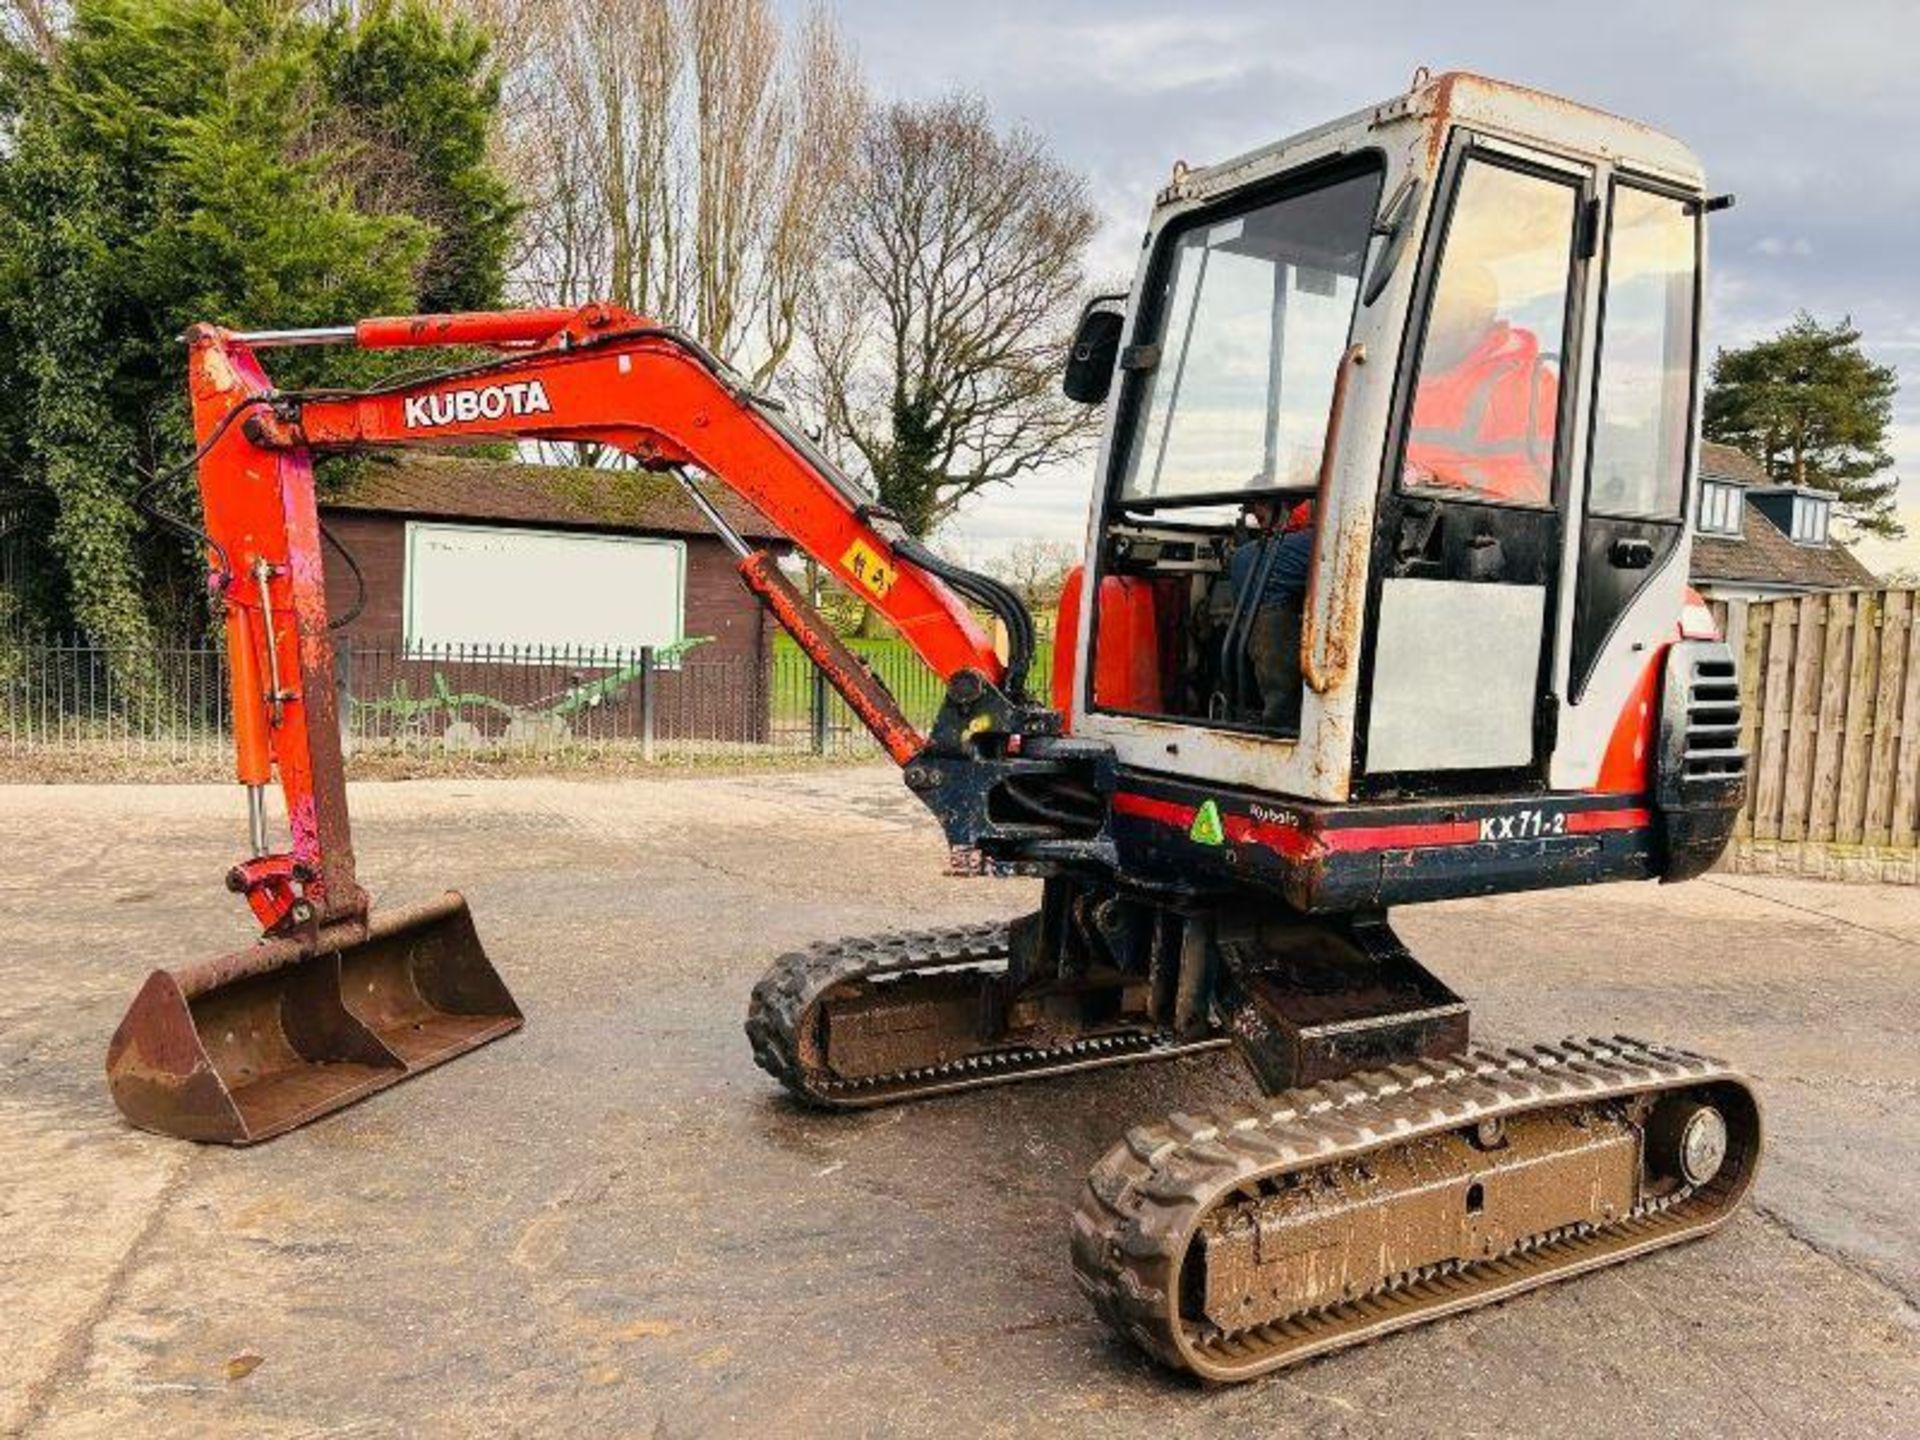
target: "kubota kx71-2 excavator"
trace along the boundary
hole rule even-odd
[[[883,744],[968,865],[1043,878],[1040,910],[1012,924],[845,940],[781,959],[753,993],[747,1027],[757,1061],[810,1104],[851,1108],[1232,1046],[1248,1061],[1260,1095],[1229,1111],[1141,1124],[1095,1166],[1072,1224],[1073,1267],[1095,1306],[1125,1334],[1171,1364],[1230,1380],[1700,1234],[1725,1220],[1758,1166],[1760,1110],[1742,1078],[1701,1055],[1621,1037],[1503,1050],[1469,1045],[1467,1007],[1396,940],[1388,910],[1409,901],[1699,873],[1722,849],[1745,784],[1733,659],[1685,588],[1705,190],[1689,152],[1649,129],[1541,94],[1460,74],[1217,167],[1178,171],[1158,200],[1131,296],[1088,308],[1065,372],[1070,397],[1109,408],[1084,565],[1064,600],[1051,696],[1030,693],[1034,622],[1005,586],[940,560],[824,458],[779,409],[683,334],[609,307],[368,321],[336,331],[243,334],[203,325],[188,336],[208,553],[227,622],[240,779],[251,797],[252,853],[229,874],[266,929],[251,951],[152,976],[111,1044],[112,1093],[139,1126],[239,1144],[275,1134],[520,1025],[459,898],[371,918],[349,845],[311,466],[317,450],[512,439],[596,442],[676,475],[738,555],[740,572]],[[926,735],[700,488],[726,485],[885,616],[949,688]],[[495,346],[498,358],[354,393],[277,392],[257,356],[271,345]],[[277,774],[290,833],[276,841],[262,797]],[[1005,623],[1003,660],[971,607]]]

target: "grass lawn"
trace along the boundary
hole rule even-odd
[[[905,642],[897,637],[875,639],[841,637],[848,647],[867,660],[895,697],[910,721],[923,731],[930,726],[944,696],[946,686],[919,659]],[[773,641],[772,720],[775,727],[808,725],[813,691],[813,666],[789,635],[778,633]],[[1029,687],[1038,697],[1046,695],[1051,668],[1052,646],[1043,642],[1037,649]],[[830,723],[836,726],[857,725],[838,696],[828,691]]]

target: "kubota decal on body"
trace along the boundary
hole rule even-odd
[[[551,412],[553,408],[542,381],[531,379],[408,397],[404,403],[404,423],[409,429],[428,428],[475,421],[527,416]]]

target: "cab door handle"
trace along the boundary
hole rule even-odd
[[[1621,538],[1614,540],[1608,552],[1610,562],[1615,568],[1633,570],[1649,568],[1654,558],[1655,551],[1651,541],[1635,538]]]

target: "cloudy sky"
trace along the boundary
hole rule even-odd
[[[1095,255],[1095,274],[1126,277],[1153,195],[1176,159],[1211,162],[1400,92],[1417,66],[1469,69],[1547,89],[1651,123],[1681,137],[1703,158],[1712,187],[1738,195],[1736,208],[1713,218],[1708,346],[1740,344],[1771,332],[1803,307],[1824,321],[1852,314],[1875,357],[1899,367],[1904,385],[1893,437],[1909,539],[1860,549],[1875,568],[1920,564],[1920,110],[1914,97],[1914,59],[1920,56],[1920,7],[1884,0],[1623,0],[1597,4],[1376,1],[1363,6],[1276,0],[1180,5],[1129,0],[969,0],[959,5],[840,0],[837,8],[881,98],[928,97],[959,88],[984,94],[1001,116],[1033,126],[1087,176],[1109,221]],[[981,559],[1023,535],[1081,538],[1091,461],[990,493],[945,538]]]

